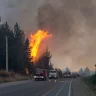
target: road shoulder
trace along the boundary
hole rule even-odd
[[[0,88],[6,87],[9,86],[16,85],[29,82],[30,81],[32,80],[25,80],[23,81],[17,81],[13,82],[5,83],[0,84]]]
[[[71,96],[96,96],[90,89],[84,82],[82,82],[84,81],[79,78],[75,79],[74,78],[72,85],[72,93],[73,95]]]

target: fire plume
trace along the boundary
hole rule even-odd
[[[51,37],[52,35],[53,34],[48,34],[48,32],[47,31],[39,30],[34,34],[31,34],[30,37],[30,43],[31,53],[31,57],[36,58],[37,56],[38,50],[40,45],[42,41],[46,39]]]

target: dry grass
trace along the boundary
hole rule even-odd
[[[17,81],[25,80],[29,80],[31,78],[29,76],[25,76],[18,74],[13,73],[15,72],[7,72],[4,70],[0,70],[0,83],[10,82]]]

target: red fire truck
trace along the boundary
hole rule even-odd
[[[48,74],[46,73],[48,73],[46,69],[43,69],[37,68],[35,74],[34,79],[36,80],[34,81],[43,80],[43,81],[47,80],[48,76]]]

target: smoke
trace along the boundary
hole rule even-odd
[[[63,69],[68,66],[72,69],[77,71],[79,67],[85,67],[87,66],[91,68],[89,69],[93,69],[96,62],[95,60],[96,54],[96,50],[95,52],[96,47],[95,43],[96,39],[96,27],[95,29],[96,23],[96,19],[95,21],[96,14],[95,9],[96,11],[96,1],[90,0],[53,0],[49,0],[49,2],[41,7],[39,8],[38,15],[39,19],[38,20],[38,26],[41,28],[45,28],[49,30],[53,35],[54,36],[52,41],[51,42],[51,51],[53,54],[53,62],[57,64],[56,65],[57,67],[61,67]]]
[[[37,28],[36,23],[37,23],[36,21],[37,11],[40,6],[42,6],[42,5],[44,1],[45,0],[0,0],[0,14],[2,17],[2,22],[4,22],[8,21],[8,22],[11,26],[15,25],[13,24],[17,22],[20,24],[21,28],[25,30],[27,33],[27,34],[32,31],[36,31]]]
[[[88,66],[90,69],[94,69],[94,66],[96,62],[95,56],[96,58],[96,43],[95,45],[96,37],[96,10],[96,0],[0,0],[0,14],[2,17],[2,22],[8,21],[12,27],[14,23],[17,22],[19,23],[22,29],[24,29],[27,35],[31,33],[29,32],[33,32],[39,28],[42,29],[46,29],[51,33],[53,33],[53,37],[50,41],[50,43],[46,42],[49,44],[49,49],[50,49],[53,56],[52,59],[53,64],[54,62],[55,67],[59,67],[63,69],[66,67],[68,67],[72,69],[73,70],[77,71],[80,67],[84,67]]]

